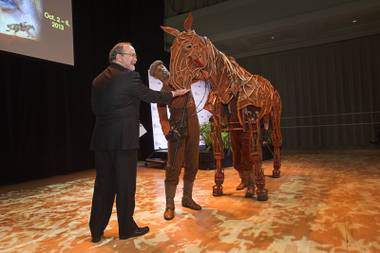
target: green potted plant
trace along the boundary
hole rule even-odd
[[[269,160],[273,158],[273,145],[271,136],[272,132],[272,130],[270,127],[267,131],[263,130],[262,131],[262,159],[265,160]]]
[[[205,148],[200,150],[200,168],[215,168],[215,163],[214,156],[212,150],[211,126],[210,122],[205,122],[207,123],[202,124],[200,128],[200,134],[201,138],[204,142],[205,146]],[[224,158],[222,161],[222,165],[223,167],[227,167],[232,165],[231,149],[230,137],[229,139],[229,134],[226,130],[221,133],[221,136],[224,148]]]
[[[208,122],[201,125],[200,130],[201,139],[204,141],[206,150],[209,151],[212,149],[212,145],[211,128],[211,124]],[[221,136],[224,148],[224,150],[230,150],[231,146],[229,135],[230,134],[226,131],[222,131]]]
[[[211,126],[209,122],[206,123],[202,124],[200,127],[200,135],[202,140],[203,140],[205,147],[205,149],[203,150],[210,151],[212,146],[211,130]]]
[[[271,133],[272,129],[270,127],[266,132],[263,128],[262,131],[262,142],[263,140],[262,149],[262,159],[265,160],[269,160],[273,158],[273,146],[272,142]],[[208,121],[207,123],[202,124],[200,128],[200,133],[201,137],[205,144],[205,147],[203,151],[205,153],[209,153],[210,160],[213,160],[212,147],[211,129],[211,125]],[[222,140],[224,145],[225,157],[230,157],[231,155],[231,145],[230,141],[229,134],[226,130],[221,133]]]

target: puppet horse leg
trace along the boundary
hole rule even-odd
[[[262,167],[261,146],[260,125],[257,117],[254,113],[249,116],[250,125],[249,123],[251,134],[252,132],[252,138],[250,138],[251,142],[251,151],[250,156],[252,163],[254,179],[256,186],[256,190],[257,200],[262,201],[268,200],[268,193],[266,188],[265,190],[265,179]]]
[[[274,106],[273,106],[271,114],[272,118],[272,142],[274,149],[273,169],[272,173],[272,177],[275,178],[279,178],[281,174],[280,167],[281,169],[281,153],[280,155],[281,150],[280,149],[282,141],[281,131],[280,127],[281,107],[281,100],[277,92],[276,95],[274,99]]]
[[[219,125],[214,123],[215,122],[211,122],[211,132],[215,162],[216,169],[215,174],[215,184],[213,187],[213,196],[219,196],[223,195],[223,187],[222,185],[224,181],[224,170],[221,165],[221,161],[223,157],[223,143],[221,137],[221,129]]]
[[[253,197],[255,193],[255,185],[254,180],[253,165],[251,161],[252,132],[250,128],[247,132],[240,132],[241,137],[240,142],[241,148],[240,152],[241,160],[241,170],[240,174],[246,187],[246,190],[245,197],[250,198],[248,197]]]

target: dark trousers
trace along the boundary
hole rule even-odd
[[[133,218],[135,206],[136,177],[137,163],[137,149],[131,150],[95,151],[95,160],[96,176],[93,195],[90,220],[89,224],[92,236],[98,236],[102,234],[108,223],[111,215],[114,201],[116,194],[116,201],[117,215],[119,227],[119,236],[127,235],[138,228]]]

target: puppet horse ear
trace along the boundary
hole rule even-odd
[[[177,37],[180,33],[180,31],[174,28],[166,26],[160,26],[162,30],[174,36],[175,37]]]
[[[192,13],[190,12],[184,22],[184,27],[185,31],[191,31],[192,27],[193,18],[192,17]]]

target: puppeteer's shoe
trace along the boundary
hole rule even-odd
[[[182,198],[182,206],[185,207],[195,210],[200,210],[203,208],[198,204],[191,198]]]
[[[164,214],[164,219],[167,220],[172,220],[174,218],[175,214],[174,208],[168,207],[166,207]]]
[[[250,198],[254,197],[255,189],[256,188],[252,185],[253,186],[248,186],[246,191],[245,196],[246,198]]]
[[[240,183],[236,188],[236,190],[242,190],[247,187],[246,186],[246,185],[242,180]]]

